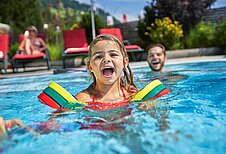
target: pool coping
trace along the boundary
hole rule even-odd
[[[165,65],[174,64],[189,63],[200,62],[204,62],[219,61],[226,61],[226,55],[219,55],[215,56],[205,56],[195,57],[179,58],[171,59],[167,59]],[[143,67],[148,66],[148,63],[145,61],[142,61],[138,62],[131,62],[130,64],[132,68]]]
[[[10,73],[4,74],[0,74],[0,79],[14,78],[19,77],[35,76],[44,75],[48,75],[60,73],[67,73],[74,72],[79,71],[77,72],[85,71],[86,68],[84,64],[83,66],[75,68],[71,68],[64,70],[56,69],[52,69],[48,70],[44,67],[33,67],[26,71],[27,72]],[[190,63],[195,62],[199,62],[218,61],[226,61],[226,55],[217,55],[213,56],[205,56],[191,57],[183,58],[167,59],[166,64],[166,65],[171,64]],[[148,65],[146,61],[141,61],[137,62],[130,62],[130,64],[132,68],[136,68],[148,66]]]

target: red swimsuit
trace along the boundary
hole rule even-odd
[[[126,100],[126,96],[124,92],[123,88],[120,87],[121,90],[123,95],[124,100],[123,102],[109,103],[96,102],[95,99],[94,95],[92,98],[93,99],[92,102],[87,102],[88,104],[89,105],[84,108],[86,108],[94,110],[108,110],[114,108],[123,107],[121,106],[126,106],[130,103],[127,101]]]

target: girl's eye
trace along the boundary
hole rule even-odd
[[[97,59],[101,59],[102,57],[102,55],[95,55],[94,57],[95,61]]]
[[[119,55],[116,53],[110,53],[110,56],[114,57]]]

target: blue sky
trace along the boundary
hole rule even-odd
[[[123,19],[123,14],[126,14],[127,16],[127,21],[133,21],[138,20],[138,16],[143,14],[143,10],[144,6],[148,3],[146,2],[151,0],[94,0],[95,5],[96,7],[104,9],[107,13],[108,12],[119,20],[122,21]],[[212,7],[213,8],[223,7],[226,6],[226,0],[217,0]],[[83,3],[90,4],[90,0],[76,0],[79,1],[81,3]]]

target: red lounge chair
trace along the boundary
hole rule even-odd
[[[5,73],[7,73],[8,63],[8,55],[7,55],[9,47],[9,35],[7,34],[0,34],[0,62],[3,62],[3,66],[4,66]],[[2,72],[2,71],[1,67],[2,68],[0,64],[0,72]]]
[[[86,37],[85,29],[76,29],[74,30],[67,30],[63,31],[64,44],[64,48],[62,53],[63,67],[64,69],[66,66],[65,62],[66,58],[80,56],[88,56],[88,45]]]
[[[138,52],[142,52],[145,50],[140,47],[141,46],[135,45],[131,45],[129,41],[128,40],[124,40],[121,32],[120,28],[101,28],[103,29],[99,29],[99,33],[102,34],[111,34],[116,36],[123,41],[125,45],[125,49],[127,50],[128,54],[132,55],[131,56],[131,60],[133,61],[140,60],[142,56],[142,53],[139,53],[139,58],[137,58],[138,56],[138,54],[136,58],[135,53]]]
[[[25,72],[25,64],[28,62],[30,62],[38,60],[42,60],[46,61],[48,70],[51,68],[51,64],[50,55],[48,49],[46,49],[46,50],[37,54],[29,55],[20,54],[22,53],[19,51],[16,51],[18,52],[14,55],[12,61],[13,59],[13,70],[14,72],[16,68],[17,72],[20,64],[21,64],[24,69]],[[21,43],[24,37],[23,33],[22,35],[21,33],[19,36],[19,43]],[[39,37],[43,39],[44,41],[45,39],[45,38],[43,34],[38,34],[37,37]]]

